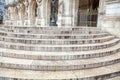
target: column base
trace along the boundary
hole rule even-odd
[[[17,26],[24,26],[24,25],[23,21],[19,20],[17,22]]]
[[[17,21],[15,20],[5,20],[4,23],[5,26],[17,26]]]
[[[58,25],[54,22],[50,22],[50,26],[56,26]]]
[[[39,27],[39,26],[44,27],[45,25],[45,20],[43,19],[36,19],[36,21],[35,25]]]
[[[30,25],[30,21],[29,20],[25,20],[24,22],[24,26],[29,26]]]
[[[24,24],[23,22],[24,26],[30,26],[28,27],[35,26],[35,24],[33,24],[33,20],[24,20]]]
[[[59,16],[58,19],[57,23],[59,27],[60,26],[72,26],[72,17],[70,16],[65,17],[67,16],[61,16],[63,17]]]

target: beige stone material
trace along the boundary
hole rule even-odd
[[[52,9],[51,0],[5,0],[6,3],[4,17],[3,21],[4,25],[0,25],[0,80],[120,80],[120,37],[120,22],[120,0],[56,0],[55,7],[55,15],[57,26],[49,26],[51,21],[51,11]],[[81,24],[83,26],[77,26]]]

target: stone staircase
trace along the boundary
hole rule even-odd
[[[104,31],[101,31],[101,29],[92,27],[73,27],[69,28],[47,27],[21,27],[5,26],[1,26],[0,29],[0,80],[120,80],[120,39]]]

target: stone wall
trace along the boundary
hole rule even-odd
[[[13,0],[9,1],[6,1],[6,6],[7,4],[4,17],[4,23],[5,25],[14,26],[12,25],[19,26],[49,26],[50,22],[51,10],[51,3],[50,1],[52,0],[18,0],[14,1]],[[58,0],[58,10],[56,10],[57,18],[56,16],[57,20],[57,25],[60,26],[77,26],[77,16],[79,15],[77,15],[79,3],[79,0]],[[17,24],[14,24],[15,23]]]
[[[100,3],[99,15],[98,22],[98,27],[101,27],[102,29],[107,31],[119,37],[120,37],[120,1],[118,0],[111,0],[113,1],[108,0],[104,1],[106,0],[101,0]]]

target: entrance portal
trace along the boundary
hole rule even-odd
[[[56,22],[57,22],[58,9],[58,6],[59,0],[51,0],[51,13],[50,22],[50,26],[57,26]]]
[[[80,1],[79,5],[78,18],[78,26],[85,26],[96,27],[97,25],[98,9],[99,5],[99,0],[80,0],[79,3]]]

